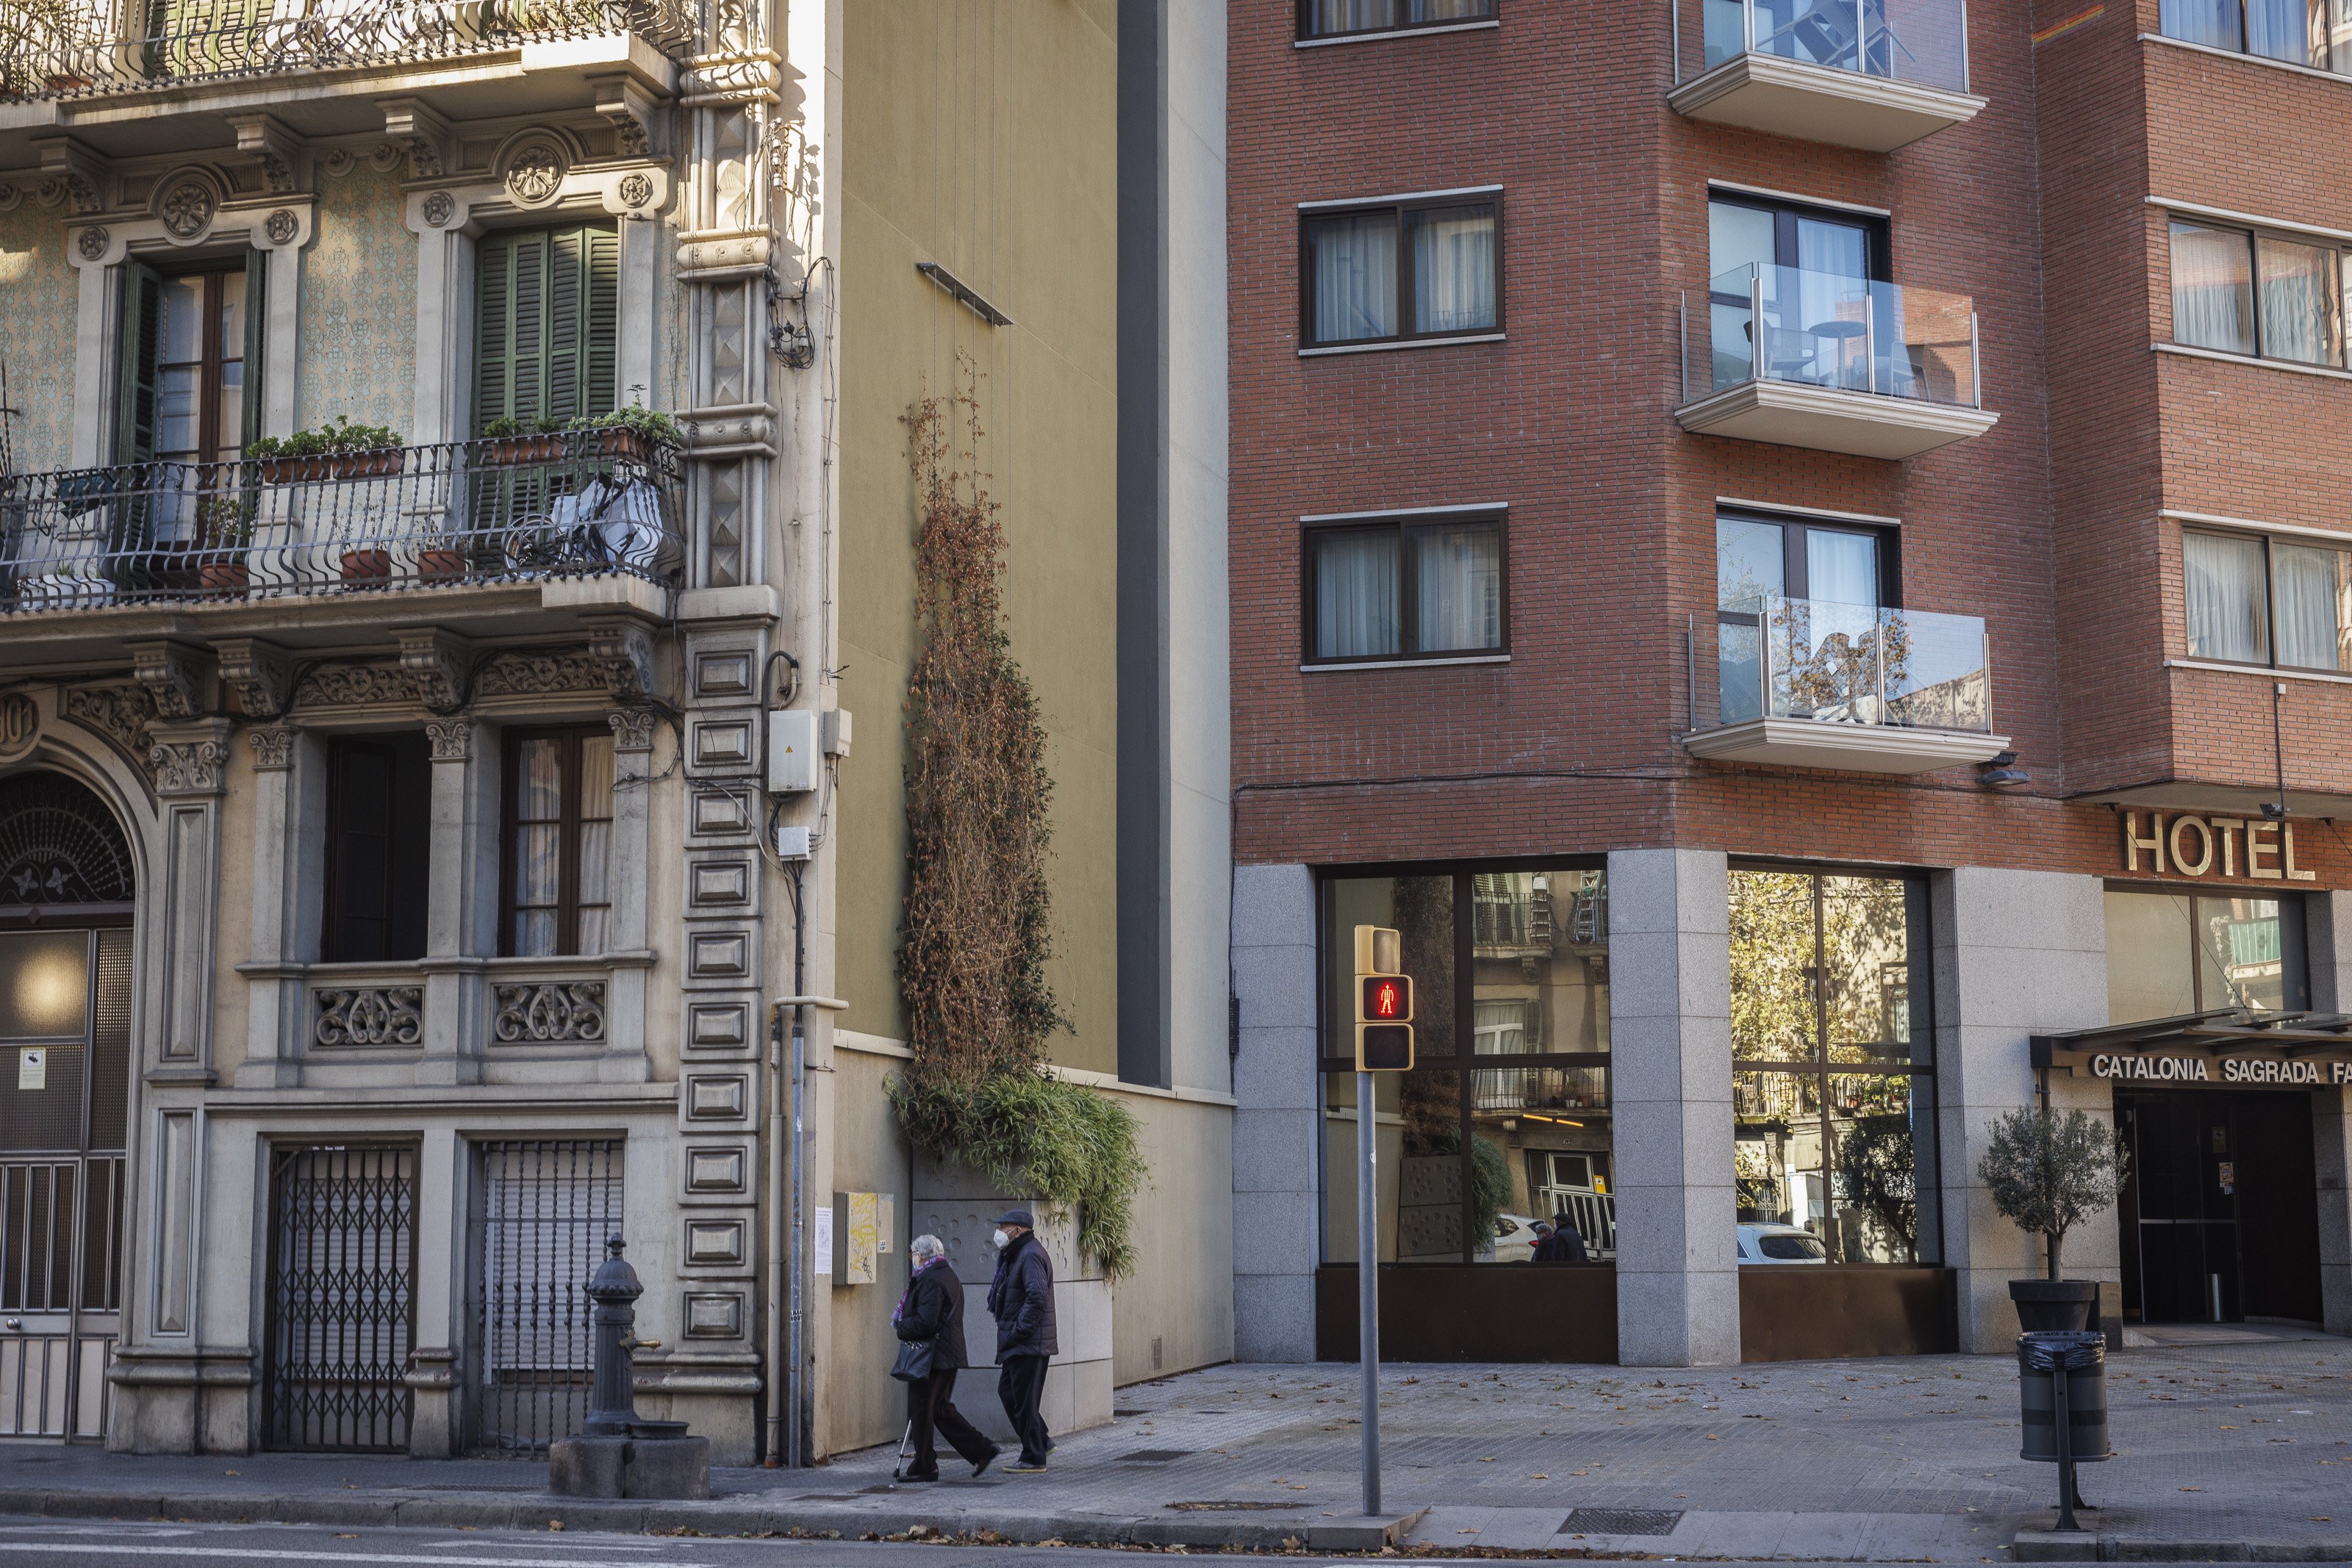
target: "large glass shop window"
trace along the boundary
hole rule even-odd
[[[1728,880],[1738,1247],[1742,1264],[1932,1263],[1938,1258],[1932,1031],[1925,883],[1922,880],[1735,868]]]
[[[2305,1010],[2309,1005],[2302,899],[2111,888],[2105,894],[2110,1024],[2120,1024],[2235,1007],[2266,1012]]]
[[[1416,1067],[1410,1073],[1376,1075],[1373,1113],[1379,1146],[1381,1259],[1383,1262],[1532,1263],[1538,1225],[1566,1218],[1589,1263],[1615,1258],[1615,1193],[1608,1070],[1609,1019],[1606,879],[1599,869],[1542,869],[1330,879],[1324,883],[1325,1260],[1357,1261],[1356,1092],[1353,1072],[1353,927],[1361,924],[1398,929],[1405,970],[1416,980]]]

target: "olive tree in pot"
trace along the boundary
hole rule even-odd
[[[2127,1159],[2117,1134],[2080,1110],[2058,1113],[2044,1106],[2015,1110],[1996,1119],[1976,1173],[2000,1214],[2023,1229],[2045,1239],[2047,1273],[2043,1280],[2011,1280],[2010,1289],[2023,1331],[2083,1330],[2091,1327],[2098,1295],[2097,1282],[2063,1278],[2063,1245],[2067,1233],[2091,1216],[2114,1205],[2121,1190]]]

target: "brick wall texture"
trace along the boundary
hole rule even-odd
[[[1298,49],[1289,0],[1234,0],[1230,12],[1232,570],[1236,851],[1244,861],[1334,864],[1591,852],[1664,844],[1891,866],[1992,865],[2122,874],[2117,807],[2084,796],[2167,784],[2268,789],[2275,780],[2270,674],[2186,669],[2178,511],[2347,530],[2352,381],[2171,353],[2166,200],[2352,231],[2352,163],[2339,155],[2352,84],[2156,41],[2158,0],[1973,0],[1967,13],[1976,118],[1885,155],[1689,121],[1669,110],[1674,35],[1667,3],[1620,7],[1501,0],[1499,27]],[[1899,517],[1901,604],[1984,618],[1991,646],[1994,720],[2033,778],[2019,789],[1987,790],[1970,768],[1905,778],[1715,764],[1684,752],[1694,683],[1703,716],[1714,709],[1715,529],[1717,497]],[[1983,404],[2001,416],[1990,434],[1901,463],[1681,433],[1678,307],[1704,320],[1710,180],[1887,211],[1895,282],[1971,296],[1980,320]],[[1495,501],[1508,503],[1509,662],[1436,668],[1301,671],[1301,515]],[[1486,184],[1503,186],[1505,341],[1300,359],[1297,204]],[[2301,797],[2352,796],[2352,685],[2296,679],[2276,705],[2286,784]],[[2326,886],[2352,885],[2352,847],[2331,821],[2302,821],[2297,859]],[[1685,76],[1695,72],[1699,1],[1683,0]]]

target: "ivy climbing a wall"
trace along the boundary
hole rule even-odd
[[[908,870],[899,971],[912,1060],[891,1091],[901,1123],[919,1145],[1078,1214],[1080,1245],[1114,1276],[1132,1265],[1132,1200],[1144,1175],[1134,1116],[1112,1098],[1050,1075],[1045,1044],[1055,1030],[1067,1028],[1045,974],[1052,949],[1048,859],[1052,785],[1035,695],[1012,653],[1001,594],[1006,547],[998,510],[976,462],[982,431],[976,380],[967,366],[961,392],[920,400],[905,417],[919,518],[916,554],[918,650],[907,699]]]

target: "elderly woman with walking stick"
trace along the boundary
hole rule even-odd
[[[934,1434],[943,1437],[980,1476],[1001,1453],[952,1404],[953,1383],[969,1362],[963,1323],[965,1290],[946,1259],[944,1243],[927,1233],[910,1243],[911,1277],[892,1318],[901,1347],[892,1375],[908,1384],[909,1434],[914,1455],[902,1478],[912,1482],[940,1479]]]

